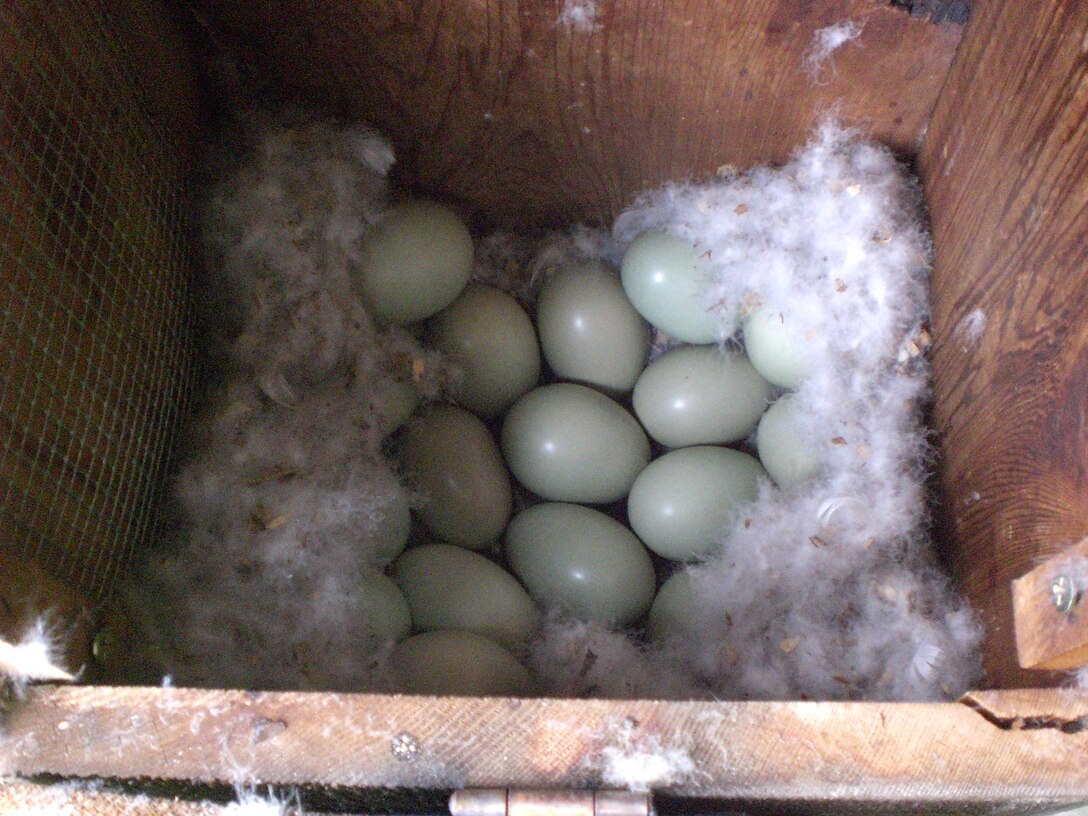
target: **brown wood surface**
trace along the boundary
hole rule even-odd
[[[0,310],[0,546],[37,558],[49,571],[96,599],[105,596],[137,543],[164,457],[177,425],[192,360],[186,334],[187,281],[185,167],[194,154],[199,110],[193,67],[176,32],[167,27],[162,8],[140,2],[20,0],[0,10]]]
[[[1006,688],[1032,684],[1057,684],[1059,676],[1020,670],[1015,659],[1010,581],[1088,535],[1088,208],[1088,62],[1088,2],[1012,3],[978,0],[919,158],[936,242],[932,288],[935,416],[943,457],[941,479],[951,537],[949,551],[963,584],[987,627],[983,650],[988,684]],[[967,330],[974,310],[981,310],[986,322],[976,338]]]
[[[1088,664],[1088,603],[1081,603],[1088,591],[1088,538],[1049,559],[1013,583],[1013,605],[1018,661],[1022,667],[1033,669],[1076,669]],[[1073,607],[1065,612],[1055,606],[1052,587],[1060,576],[1070,579],[1076,601]]]
[[[254,782],[377,788],[521,787],[525,788],[618,787],[607,771],[621,766],[617,760],[656,754],[691,761],[672,765],[673,776],[636,761],[632,782],[643,782],[659,793],[775,802],[831,800],[907,804],[917,812],[935,806],[1026,803],[1070,804],[1087,799],[1088,692],[1057,691],[983,695],[969,704],[732,703],[415,697],[98,687],[42,688],[7,714],[6,740],[0,743],[0,770],[21,775],[46,773],[82,777],[141,777],[209,782],[237,781],[240,775]],[[413,743],[415,750],[398,760],[395,744]]]
[[[43,615],[54,633],[56,641],[63,649],[63,669],[75,674],[90,661],[93,630],[93,619],[90,607],[84,600],[46,572],[34,561],[16,556],[4,542],[4,522],[0,518],[0,638],[17,643],[39,615]]]
[[[256,76],[272,78],[270,84],[372,123],[391,137],[399,158],[397,177],[411,186],[462,201],[470,211],[507,224],[567,225],[584,218],[606,223],[641,190],[670,180],[711,173],[726,164],[742,166],[787,158],[819,116],[833,108],[901,151],[913,154],[939,92],[960,35],[959,26],[937,26],[876,0],[598,0],[597,28],[587,33],[558,24],[560,0],[381,0],[360,5],[354,0],[306,3],[295,0],[202,0],[203,13]],[[865,24],[860,39],[842,46],[814,77],[802,65],[818,28],[848,21]]]

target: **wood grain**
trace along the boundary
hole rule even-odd
[[[58,5],[26,0],[0,8],[0,303],[0,517],[5,546],[36,559],[58,577],[98,600],[105,596],[142,536],[167,451],[178,425],[193,362],[187,335],[188,273],[185,171],[195,152],[199,107],[192,65],[184,61],[181,39],[145,3],[66,0]]]
[[[1016,695],[1006,705],[997,693],[972,704],[731,703],[427,697],[85,687],[37,689],[7,716],[7,740],[0,744],[0,764],[19,776],[46,773],[85,777],[141,777],[212,782],[236,779],[241,768],[257,783],[332,785],[353,788],[457,788],[461,787],[598,788],[618,785],[608,772],[644,752],[672,751],[693,765],[677,765],[673,774],[648,770],[634,776],[661,794],[785,803],[827,801],[902,804],[917,812],[960,805],[1072,804],[1088,798],[1084,761],[1088,744],[1088,692],[1044,692]],[[414,741],[416,749],[405,762],[391,748],[397,739]],[[1000,721],[1004,709],[1017,711],[1022,723]]]
[[[1088,538],[1050,559],[1012,583],[1013,605],[1018,662],[1022,667],[1032,669],[1074,669],[1088,665],[1088,605],[1079,603],[1088,591]],[[1052,588],[1056,580],[1063,576],[1071,581],[1074,598],[1079,598],[1069,610],[1063,611],[1055,606]]]
[[[1088,535],[1088,276],[1085,272],[1085,237],[1088,233],[1088,74],[1086,70],[1088,3],[1008,3],[979,0],[973,13],[919,158],[931,214],[936,257],[932,283],[935,419],[943,455],[941,481],[950,523],[950,553],[961,581],[986,625],[984,656],[988,684],[998,687],[1058,683],[1054,675],[1024,671],[1016,665],[1010,581]]]
[[[719,167],[782,160],[803,141],[814,120],[833,109],[905,153],[913,154],[941,87],[961,32],[959,26],[937,26],[876,0],[600,0],[595,28],[587,31],[558,24],[560,0],[380,1],[361,5],[351,0],[311,3],[294,0],[202,0],[202,10],[225,42],[234,42],[253,75],[272,78],[290,94],[328,104],[333,110],[369,121],[391,137],[398,154],[397,178],[411,187],[459,201],[482,220],[515,225],[568,225],[582,218],[606,224],[638,191],[672,180],[714,173]],[[818,29],[849,20],[865,26],[858,40],[844,45],[813,75],[802,65]]]

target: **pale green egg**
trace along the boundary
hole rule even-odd
[[[506,648],[517,650],[524,647],[533,631],[536,609],[528,594],[515,578],[486,557],[455,546],[436,544],[415,547],[402,554],[392,566],[392,577],[407,598],[415,631],[450,629],[470,631],[490,638]]]
[[[404,595],[391,579],[380,573],[367,573],[361,580],[360,595],[365,623],[375,634],[384,639],[398,641],[408,636],[411,630],[411,619],[409,605]]]
[[[685,346],[668,351],[652,363],[639,378],[633,393],[633,406],[636,414],[649,434],[660,443],[672,447],[733,442],[744,438],[754,431],[771,395],[771,386],[755,369],[742,353],[722,351],[716,346]]]
[[[814,478],[820,471],[820,459],[811,441],[806,440],[800,425],[799,404],[794,397],[787,395],[775,402],[765,414],[758,425],[757,444],[760,461],[776,484],[783,488],[790,488]]]
[[[389,379],[381,382],[376,388],[370,399],[370,419],[383,438],[399,428],[407,421],[419,404],[419,394],[413,383],[399,379]]]
[[[366,234],[361,243],[361,258],[357,276],[360,293],[376,317],[388,323],[405,325],[427,318],[449,305],[465,287],[471,271],[473,258],[472,239],[465,225],[449,208],[435,203],[419,201],[393,207]]]
[[[692,584],[690,573],[684,570],[669,577],[658,590],[648,615],[647,632],[652,640],[660,642],[672,637],[681,636],[691,631],[693,624],[697,619],[698,604]]]
[[[473,414],[456,406],[433,404],[421,410],[416,420],[405,429],[400,456],[400,462],[410,485],[418,489],[423,497],[417,512],[421,520],[434,535],[442,541],[471,549],[483,549],[500,537],[512,510],[512,493],[510,481],[499,450],[486,426]]]
[[[562,383],[536,388],[516,402],[507,415],[502,430],[502,449],[511,470],[520,483],[541,497],[552,500],[591,503],[608,503],[622,498],[650,458],[649,442],[636,419],[620,405],[599,392],[582,385]]]
[[[646,546],[663,557],[680,561],[701,559],[718,551],[741,506],[757,497],[759,480],[767,474],[756,459],[742,452],[714,446],[696,446],[670,452],[651,463],[635,481],[628,499],[628,516],[632,528]]]
[[[379,511],[380,517],[372,539],[372,549],[378,563],[383,565],[392,561],[405,549],[410,534],[411,518],[409,503],[404,494],[397,491]]]
[[[650,343],[650,328],[628,299],[618,277],[597,261],[564,267],[550,276],[541,289],[537,303],[537,324],[544,356],[554,373],[559,377],[595,386],[614,394],[629,392],[645,365]]]
[[[444,630],[418,634],[400,643],[393,652],[392,659],[398,691],[408,693],[451,696],[530,696],[538,690],[537,680],[511,653],[489,639],[471,632]]]
[[[779,310],[761,307],[746,317],[744,323],[744,343],[748,357],[757,370],[770,382],[784,388],[797,388],[812,369],[806,350],[806,343],[796,323]]]
[[[712,343],[732,334],[735,326],[724,326],[707,299],[712,280],[710,271],[700,259],[694,246],[688,241],[662,231],[651,231],[640,234],[628,247],[621,264],[622,286],[637,311],[654,326],[672,337],[689,343],[704,344]]]
[[[632,532],[611,517],[590,508],[564,503],[545,503],[528,508],[514,517],[506,532],[506,553],[512,569],[540,604],[564,608],[580,618],[610,625],[629,625],[644,615],[652,602],[655,585],[655,574],[649,554]]]
[[[493,417],[500,415],[519,397],[537,385],[540,374],[540,354],[535,331],[529,317],[513,297],[492,286],[472,284],[447,308],[435,316],[430,326],[430,338],[435,347],[447,354],[460,370],[461,378],[452,384],[451,395],[455,402],[482,416]]]

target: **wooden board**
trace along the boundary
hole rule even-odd
[[[596,788],[643,784],[661,794],[777,802],[900,803],[915,812],[999,804],[1068,805],[1087,799],[1088,692],[1034,692],[978,694],[965,704],[737,703],[461,698],[87,687],[37,689],[7,715],[6,738],[0,745],[0,774],[57,774],[67,777],[141,777],[205,782],[240,781],[375,788],[457,788],[461,787]]]
[[[1084,603],[1088,590],[1088,538],[1049,559],[1013,583],[1013,600],[1018,662],[1023,668],[1040,669],[1077,669],[1088,664],[1088,603]],[[1055,601],[1055,583],[1063,579],[1068,582],[1069,608],[1060,608]]]
[[[605,224],[641,190],[671,180],[713,173],[724,164],[742,166],[787,158],[819,116],[833,110],[905,153],[914,153],[940,89],[960,35],[958,25],[937,26],[877,0],[598,0],[596,20],[584,28],[560,24],[560,0],[426,0],[381,0],[360,5],[352,0],[312,3],[287,0],[202,0],[203,13],[256,77],[268,78],[268,84],[371,122],[391,137],[400,160],[395,175],[412,187],[461,201],[472,214],[510,225],[568,225],[584,217]],[[859,38],[842,47],[814,74],[803,66],[817,29],[850,21],[864,27]]]
[[[978,0],[919,158],[931,213],[936,255],[933,292],[935,422],[943,455],[941,478],[951,541],[948,549],[961,581],[986,624],[984,653],[987,683],[997,687],[1059,683],[1059,676],[1020,670],[1015,656],[1010,581],[1088,535],[1088,276],[1085,272],[1085,236],[1088,232],[1088,122],[1087,3],[1012,3]]]
[[[97,0],[23,1],[0,7],[0,371],[0,545],[36,559],[51,572],[94,600],[104,598],[144,534],[152,499],[183,408],[193,365],[188,323],[189,233],[185,171],[194,158],[200,109],[193,64],[159,4]]]

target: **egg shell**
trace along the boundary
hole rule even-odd
[[[473,260],[473,243],[467,227],[449,208],[432,202],[418,201],[393,207],[365,235],[360,245],[360,262],[356,277],[360,293],[374,315],[385,322],[400,325],[410,324],[431,316],[447,306],[456,298],[468,282]]]
[[[761,306],[746,317],[743,324],[744,344],[750,361],[765,379],[777,386],[793,389],[798,387],[810,373],[812,364],[809,358],[805,340],[795,322],[780,310]]]
[[[628,297],[639,313],[655,327],[674,338],[690,343],[705,344],[716,342],[732,334],[736,326],[725,326],[707,301],[707,294],[712,282],[711,270],[700,260],[696,247],[686,240],[662,231],[648,231],[637,236],[626,251],[621,264],[622,285]]]
[[[760,417],[766,409],[773,389],[741,352],[724,351],[715,346],[686,346],[670,350],[653,362],[641,375],[635,387],[632,400],[635,413],[649,434],[660,443],[670,447],[726,443],[743,439],[756,429]]]
[[[451,396],[454,401],[478,415],[491,418],[500,415],[519,397],[537,385],[540,375],[540,351],[532,321],[513,297],[492,286],[471,283],[451,305],[434,317],[429,328],[430,342],[450,358],[460,370],[461,377],[451,385]]]
[[[420,411],[417,419],[405,429],[401,445],[400,462],[409,484],[418,489],[423,497],[417,512],[420,519],[435,536],[444,542],[476,550],[485,548],[500,537],[512,510],[512,493],[510,481],[499,450],[486,426],[476,416],[459,407],[433,403]]]
[[[625,496],[634,480],[650,460],[649,441],[636,419],[619,404],[597,391],[582,385],[559,383],[536,388],[516,402],[506,416],[502,431],[502,449],[510,469],[521,484],[543,498],[555,501],[602,503],[615,501]]]
[[[392,578],[407,598],[415,631],[450,629],[469,631],[485,636],[514,651],[524,648],[533,630],[537,610],[528,594],[515,578],[486,557],[459,547],[441,544],[413,547],[398,558],[392,569]]]
[[[788,489],[815,478],[819,473],[821,465],[820,459],[812,441],[805,438],[799,415],[799,404],[794,396],[786,395],[775,402],[764,415],[759,424],[757,435],[757,447],[760,460],[773,481],[781,488]]]
[[[361,580],[359,596],[362,600],[364,620],[369,628],[378,636],[387,640],[399,641],[407,637],[411,630],[411,619],[409,605],[404,595],[391,579],[380,573],[367,573]]]
[[[532,673],[518,662],[512,654],[491,640],[471,632],[444,630],[418,634],[400,643],[393,652],[392,661],[397,690],[407,693],[452,696],[530,696],[538,689],[538,683]]]
[[[382,437],[387,436],[402,426],[419,405],[419,393],[412,383],[402,380],[390,380],[380,384],[371,396],[369,402],[370,418]]]
[[[741,506],[756,498],[760,478],[766,478],[766,472],[756,459],[742,452],[714,446],[696,446],[670,452],[652,462],[635,481],[628,499],[628,517],[633,530],[647,547],[663,557],[679,561],[689,561],[704,558],[718,551]]]
[[[547,363],[558,377],[594,386],[612,394],[628,393],[645,365],[650,345],[650,327],[627,298],[618,276],[598,262],[568,265],[556,271],[545,282],[537,299],[537,323],[541,345]]]
[[[545,503],[528,508],[514,517],[506,533],[506,554],[512,569],[539,603],[563,608],[582,619],[610,625],[627,625],[645,615],[654,597],[655,575],[650,555],[631,531],[604,513],[579,505],[563,503]]]
[[[648,615],[647,633],[652,641],[660,642],[686,634],[698,619],[698,604],[688,570],[682,570],[669,577],[658,590]]]
[[[380,510],[380,519],[374,533],[371,546],[377,562],[382,565],[387,564],[397,557],[406,547],[411,527],[411,513],[407,498],[402,493],[395,493]]]

